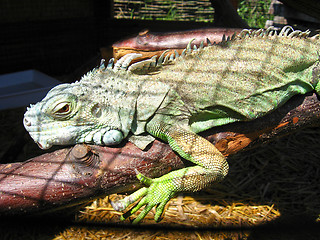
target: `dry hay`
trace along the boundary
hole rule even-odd
[[[222,231],[213,232],[211,231],[184,231],[172,229],[166,229],[158,230],[143,228],[119,228],[115,227],[101,228],[79,227],[71,227],[59,235],[54,238],[54,240],[79,239],[95,239],[93,240],[102,239],[106,239],[129,240],[129,239],[136,240],[200,240],[213,240],[235,239],[239,240],[241,239],[246,240],[249,236],[249,231],[241,231],[237,232],[233,231],[228,232]]]
[[[177,240],[175,239],[184,240],[210,240],[239,239],[247,240],[249,235],[248,231],[235,232],[229,231],[231,232],[219,231],[214,233],[211,231],[190,231],[185,232],[176,230],[169,229],[160,231],[155,230],[151,230],[140,228],[141,229],[135,228],[136,229],[128,228],[107,228],[101,229],[78,227],[72,227],[63,232],[62,234],[54,238],[54,240],[79,239],[109,239],[126,240],[130,239],[135,240]]]
[[[206,227],[231,227],[250,226],[268,222],[275,219],[280,216],[280,212],[272,206],[266,205],[251,205],[240,203],[234,203],[230,205],[226,203],[223,205],[212,205],[209,203],[206,204],[201,202],[211,202],[215,195],[201,195],[196,197],[182,196],[172,199],[166,207],[164,218],[158,225],[160,226],[195,227],[201,228]],[[112,209],[109,202],[109,198],[112,200],[119,199],[119,196],[113,195],[112,196],[94,201],[91,205],[87,207],[77,215],[77,221],[93,222],[98,223],[119,223],[119,216],[122,214]],[[143,221],[143,224],[147,224],[150,225],[155,224],[153,218],[154,218],[155,210],[154,210],[148,214]],[[134,214],[132,218],[133,219],[138,214]],[[123,223],[129,223],[129,219]]]

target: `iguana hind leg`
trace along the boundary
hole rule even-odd
[[[148,212],[154,207],[156,207],[155,221],[159,221],[163,212],[166,203],[179,192],[190,191],[198,191],[206,187],[212,182],[222,180],[226,175],[228,171],[228,164],[224,156],[209,141],[190,131],[187,131],[182,128],[174,126],[168,127],[162,127],[153,125],[148,127],[148,132],[168,142],[171,147],[180,155],[198,165],[174,171],[158,178],[152,179],[146,177],[141,174],[137,175],[138,179],[149,187],[145,187],[139,190],[125,198],[117,202],[113,203],[113,207],[117,210],[123,210],[133,203],[141,198],[137,205],[127,212],[123,217],[127,217],[134,213],[143,206],[146,206],[134,221],[136,223],[143,219]]]

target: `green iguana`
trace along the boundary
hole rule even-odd
[[[238,121],[249,121],[265,115],[282,105],[294,95],[315,91],[319,92],[319,35],[308,37],[309,32],[295,31],[287,25],[278,33],[273,29],[261,30],[244,30],[237,36],[207,47],[192,48],[190,43],[181,56],[177,54],[138,62],[130,65],[131,60],[140,55],[134,54],[127,54],[114,64],[112,58],[107,66],[102,62],[101,66],[84,75],[79,82],[59,85],[52,89],[43,100],[27,109],[24,118],[24,124],[33,139],[41,148],[46,149],[54,145],[62,145],[80,143],[86,143],[102,145],[115,145],[127,138],[142,149],[156,137],[165,141],[182,157],[194,163],[196,165],[174,171],[155,179],[150,179],[137,172],[137,178],[148,187],[144,187],[112,205],[115,209],[121,211],[140,199],[136,206],[129,210],[129,216],[145,205],[145,208],[133,222],[138,223],[152,208],[156,207],[155,221],[159,221],[167,202],[180,191],[199,191],[213,182],[222,180],[228,173],[228,164],[224,156],[209,141],[196,134],[207,129]]]

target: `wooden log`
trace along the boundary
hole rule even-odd
[[[223,36],[230,37],[235,33],[239,33],[242,29],[238,28],[209,28],[205,29],[201,29],[185,31],[176,32],[156,33],[149,32],[148,30],[140,32],[137,36],[119,41],[112,45],[113,49],[113,57],[117,60],[126,54],[131,53],[139,53],[144,55],[140,58],[135,59],[135,61],[139,61],[145,59],[150,58],[156,55],[159,56],[163,53],[164,50],[173,49],[166,54],[174,53],[174,49],[180,54],[187,45],[192,39],[195,39],[192,44],[192,48],[194,44],[195,45],[199,46],[203,40],[205,47],[207,44],[207,39],[209,39],[212,43],[221,41]],[[104,55],[102,50],[103,58]]]
[[[97,146],[77,145],[75,147],[58,150],[52,153],[47,153],[24,162],[0,165],[0,216],[7,215],[25,215],[49,212],[63,208],[71,207],[97,197],[123,191],[129,191],[135,188],[139,185],[135,176],[135,169],[145,174],[155,177],[166,173],[171,170],[183,167],[183,163],[171,150],[167,145],[156,141],[148,151],[141,151],[131,143],[128,143],[124,146],[120,148],[113,148]]]

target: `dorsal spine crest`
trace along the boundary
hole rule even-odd
[[[94,69],[83,76],[82,79],[89,79],[93,77],[98,73],[105,72],[112,72],[120,74],[128,74],[132,73],[137,74],[146,74],[160,69],[164,66],[170,64],[174,64],[175,61],[188,55],[195,52],[200,51],[214,45],[225,47],[231,42],[235,40],[239,40],[249,38],[271,38],[271,39],[279,37],[298,38],[319,39],[319,34],[309,37],[310,33],[309,29],[305,31],[295,30],[290,26],[284,26],[279,32],[279,29],[272,26],[266,29],[243,29],[238,35],[234,34],[230,37],[231,36],[226,37],[224,34],[220,43],[211,43],[207,37],[207,46],[204,46],[203,40],[198,47],[194,44],[192,48],[192,42],[196,39],[192,39],[187,46],[180,55],[176,50],[172,54],[168,54],[170,49],[163,51],[160,57],[154,56],[148,59],[139,61],[135,63],[132,63],[133,60],[142,56],[142,54],[135,53],[131,53],[127,54],[122,57],[114,64],[114,58],[111,58],[105,67],[105,60],[102,60],[99,67]]]

